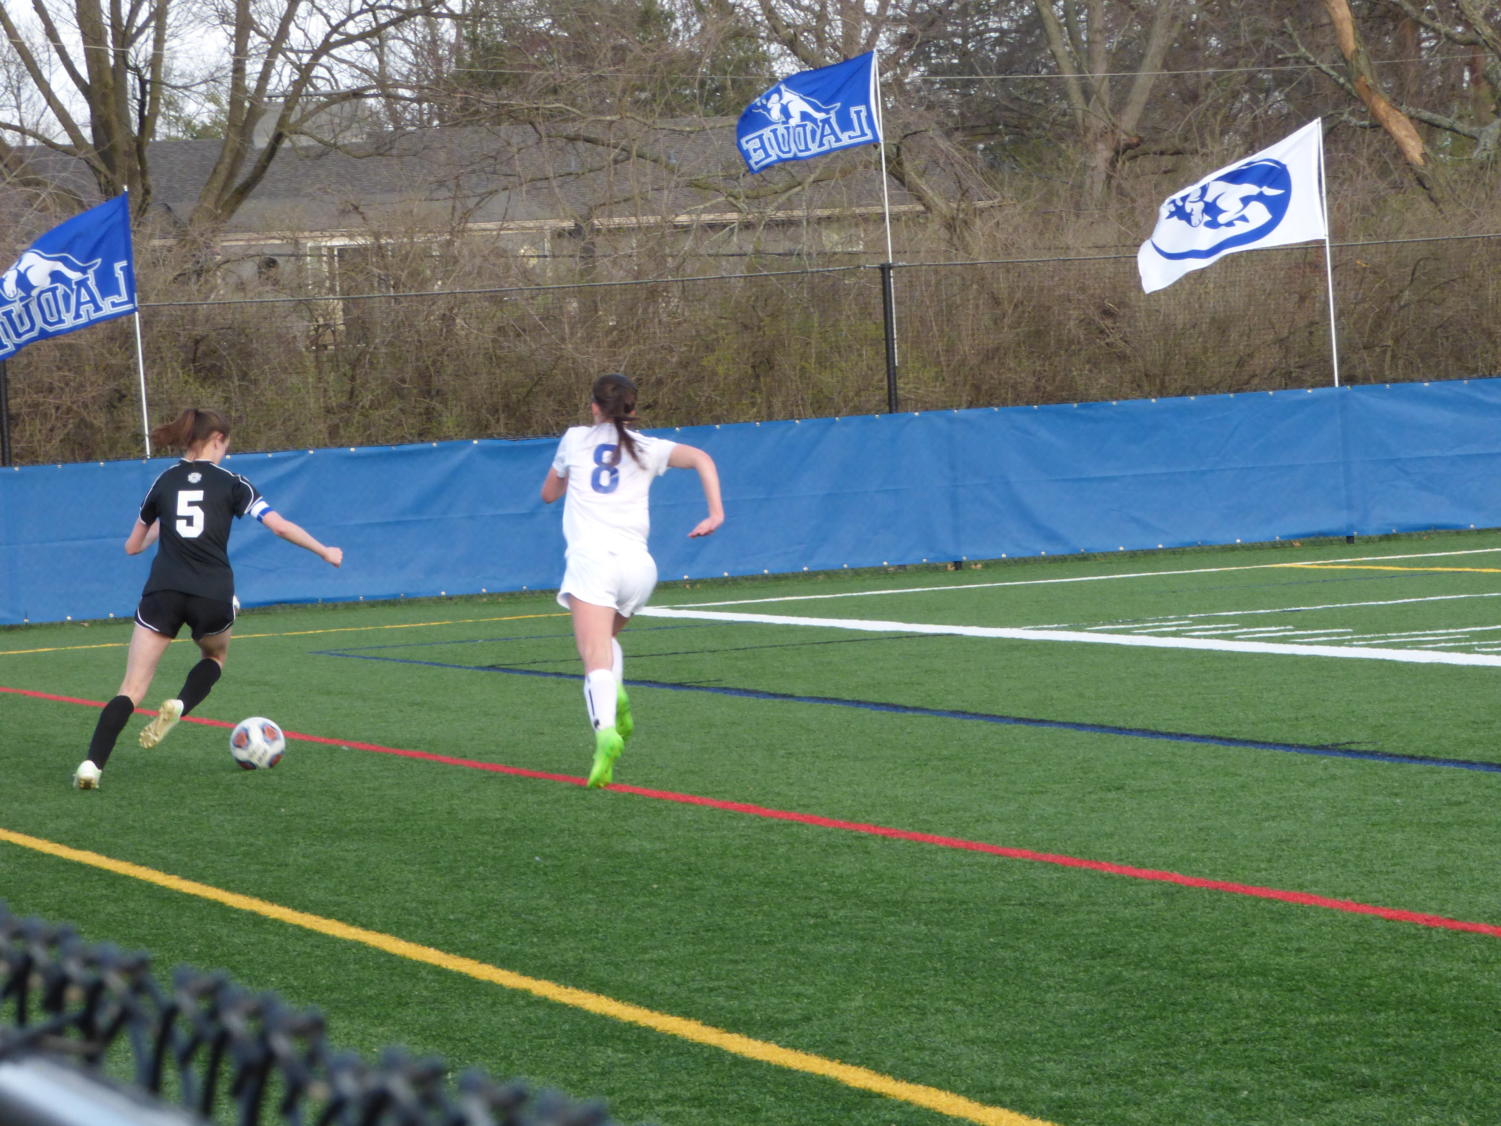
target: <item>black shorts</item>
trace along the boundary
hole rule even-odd
[[[184,623],[190,625],[192,639],[197,641],[205,637],[225,632],[233,625],[238,612],[238,599],[225,601],[168,590],[161,590],[142,595],[134,618],[137,623],[167,637],[175,638]]]

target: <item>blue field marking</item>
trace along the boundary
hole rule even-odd
[[[647,680],[632,677],[625,682],[631,688],[656,688],[670,691],[708,693],[746,699],[839,707],[925,718],[954,719],[975,722],[1251,750],[1273,751],[1313,756],[1501,773],[1501,763],[1361,750],[1334,745],[1315,745],[1234,738],[1210,735],[986,713],[955,709],[944,709],[835,697],[784,693],[716,685]],[[469,665],[377,655],[364,649],[313,651],[315,655],[413,665],[445,669],[556,679],[581,680],[577,673],[498,665]]]

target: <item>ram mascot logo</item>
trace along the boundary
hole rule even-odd
[[[14,263],[0,274],[0,361],[30,342],[51,337],[132,311],[135,307],[127,260],[101,268],[102,258],[85,261],[66,253],[39,251],[33,248],[24,251]]]
[[[47,255],[34,250],[26,250],[0,278],[0,296],[9,301],[26,299],[40,289],[55,285],[73,285],[88,278],[99,265],[99,260],[84,264],[65,254]]]
[[[794,125],[804,122],[819,123],[833,120],[840,105],[826,106],[779,83],[769,91],[754,100],[749,107],[763,113],[774,125]]]
[[[1286,164],[1262,157],[1243,163],[1168,200],[1162,207],[1161,222],[1150,243],[1166,259],[1212,258],[1235,248],[1260,241],[1270,235],[1284,219],[1292,203],[1293,181]]]

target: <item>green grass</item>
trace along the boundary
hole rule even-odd
[[[361,742],[583,779],[592,753],[567,619],[540,596],[249,611],[238,624],[228,670],[199,716],[226,722],[257,713],[339,745],[294,740],[275,771],[239,772],[229,758],[224,729],[185,722],[154,752],[135,748],[136,717],[95,794],[67,787],[97,713],[77,704],[0,692],[0,828],[75,847],[930,1088],[1064,1126],[1484,1124],[1501,1119],[1493,1050],[1501,938],[654,798],[351,748]],[[1501,773],[1163,738],[1165,733],[1501,764],[1494,722],[1497,668],[854,630],[826,626],[643,617],[623,636],[638,732],[616,767],[617,784],[1491,924],[1501,923]],[[151,951],[158,967],[223,968],[241,983],[326,1012],[335,1044],[373,1056],[389,1044],[607,1101],[618,1120],[678,1124],[937,1124],[955,1116],[589,1012],[0,841],[0,894],[16,912],[75,924],[87,938]],[[720,611],[893,622],[1127,632],[1198,614],[1179,627],[1342,629],[1402,650],[1432,643],[1400,632],[1501,624],[1501,535],[1470,535],[819,576],[662,586],[657,606],[758,600]],[[129,624],[115,622],[0,630],[0,687],[101,701],[114,694]],[[1415,553],[1384,571],[1267,566]],[[839,700],[1057,722],[1054,727],[839,705]],[[176,692],[192,650],[172,647],[153,695]],[[1456,652],[1480,652],[1488,636],[1472,632],[1438,643]]]

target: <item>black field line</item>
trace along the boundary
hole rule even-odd
[[[652,688],[679,692],[704,693],[746,699],[854,709],[914,717],[944,719],[1181,743],[1407,765],[1440,767],[1501,774],[1501,763],[1441,757],[1398,754],[1339,746],[1244,739],[1206,734],[987,713],[958,709],[942,709],[875,701],[805,694],[783,693],[730,686],[628,678],[629,688]],[[378,655],[362,650],[323,650],[313,655],[411,665],[461,671],[571,680],[582,680],[578,674],[524,667],[493,665],[470,665]]]

